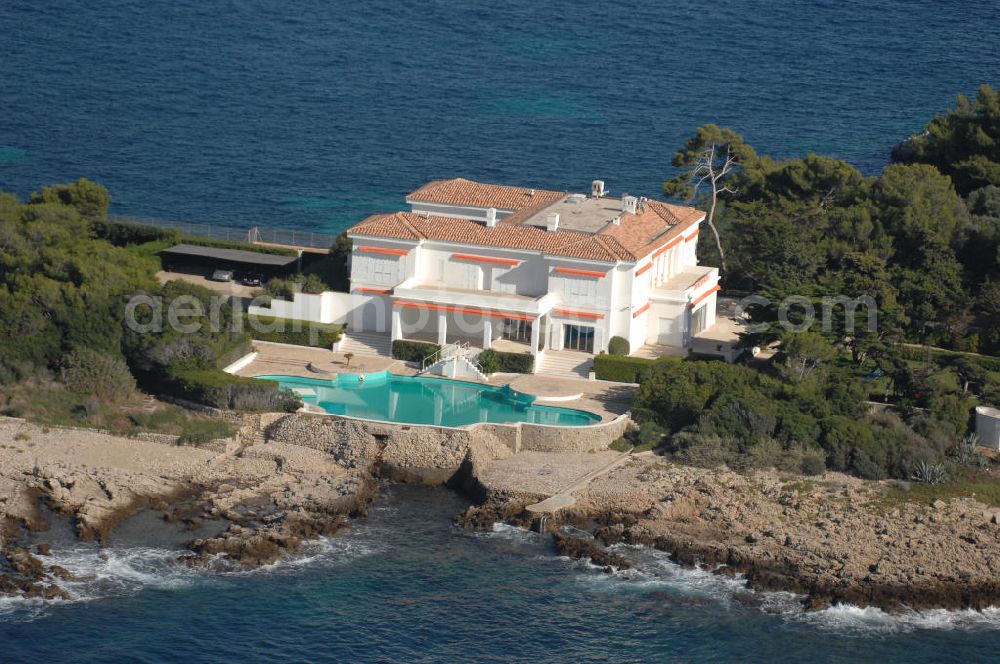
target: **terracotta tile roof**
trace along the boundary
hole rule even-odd
[[[565,194],[536,190],[530,206],[516,199],[517,194],[525,198],[523,188],[479,184],[468,180],[456,179],[433,182],[411,194],[409,200],[417,200],[414,195],[439,196],[435,202],[448,201],[458,205],[501,207],[499,190],[503,190],[511,210],[513,201],[521,206],[491,229],[481,222],[451,217],[426,216],[410,212],[401,212],[373,215],[348,230],[350,234],[414,241],[425,239],[474,245],[539,251],[545,254],[611,262],[622,261],[637,261],[682,234],[687,227],[704,217],[704,213],[694,208],[647,200],[643,209],[635,214],[621,213],[618,225],[610,222],[594,233],[564,229],[553,232],[523,223],[554,203],[562,200]],[[443,192],[455,193],[449,199]],[[462,199],[457,191],[465,192]],[[488,196],[494,197],[485,203]]]
[[[408,212],[373,215],[350,229],[349,233],[366,236],[418,241],[423,239],[504,248],[541,251],[545,254],[611,262],[622,261],[634,261],[651,252],[675,233],[662,236],[662,241],[654,244],[644,245],[639,237],[631,236],[625,225],[611,226],[612,232],[593,234],[570,231],[551,232],[538,228],[513,224],[499,224],[492,229],[479,222],[448,217],[424,216]]]
[[[675,237],[691,224],[704,217],[704,213],[694,208],[679,206],[652,200],[647,200],[643,211],[632,214],[623,214],[619,225],[609,224],[599,234],[617,239],[628,252],[636,259],[642,258],[664,244],[668,240]]]
[[[548,205],[563,197],[566,193],[522,187],[482,183],[460,178],[443,180],[435,180],[421,187],[407,196],[405,200],[484,208],[494,208],[513,211],[542,204]]]

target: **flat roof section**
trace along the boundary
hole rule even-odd
[[[596,198],[587,197],[578,194],[567,196],[556,202],[540,210],[533,215],[523,220],[520,224],[545,228],[548,215],[552,213],[559,213],[559,228],[596,234],[615,218],[623,214],[621,207],[622,203],[621,199],[608,197]]]
[[[161,254],[198,258],[203,258],[236,263],[242,263],[252,265],[276,267],[285,267],[298,261],[298,256],[288,256],[243,250],[183,244],[179,244],[161,251]]]

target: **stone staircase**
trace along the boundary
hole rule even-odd
[[[483,373],[481,367],[475,359],[481,349],[471,347],[466,343],[452,343],[444,346],[435,354],[424,360],[422,368],[418,375],[430,373],[450,377],[485,381],[489,378]]]
[[[586,353],[566,350],[560,351],[546,350],[540,364],[538,374],[574,378],[588,378],[593,362],[593,355]]]
[[[356,355],[381,356],[387,357],[391,356],[391,339],[389,334],[368,332],[350,331],[345,331],[344,335],[339,344],[339,351],[345,353],[352,353]]]

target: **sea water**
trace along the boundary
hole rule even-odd
[[[870,174],[882,169],[891,148],[983,82],[1000,86],[1000,2],[961,3],[936,0],[766,0],[703,2],[688,0],[611,3],[604,0],[540,1],[427,0],[423,2],[304,0],[292,3],[245,0],[237,2],[106,0],[95,2],[3,0],[0,11],[0,189],[25,195],[45,185],[85,176],[109,186],[116,213],[221,224],[338,231],[374,212],[405,208],[404,195],[433,178],[461,177],[561,190],[588,191],[592,179],[604,179],[613,194],[659,195],[674,153],[699,125],[711,122],[734,128],[762,153],[783,157],[815,152],[845,159]]]
[[[891,617],[877,610],[838,608],[808,614],[792,594],[749,592],[739,580],[680,568],[660,552],[638,547],[616,546],[636,567],[610,575],[588,564],[556,555],[548,538],[499,523],[487,534],[468,533],[450,522],[468,504],[447,490],[387,485],[368,519],[357,521],[347,535],[316,541],[298,556],[256,571],[231,573],[193,569],[177,561],[177,548],[149,546],[122,535],[105,552],[67,540],[53,547],[53,559],[81,578],[65,586],[76,599],[56,602],[9,600],[0,605],[0,638],[4,661],[102,662],[107,661],[196,661],[493,662],[810,661],[868,661],[872,662],[989,661],[1000,647],[1000,614],[932,611]]]

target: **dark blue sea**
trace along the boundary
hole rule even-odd
[[[761,152],[784,158],[813,151],[845,159],[870,174],[883,168],[890,148],[985,81],[1000,86],[1000,2],[795,0],[783,2],[471,2],[459,0],[341,2],[1,0],[0,10],[0,189],[25,195],[49,183],[86,176],[110,187],[115,213],[241,227],[256,225],[335,232],[373,212],[400,208],[405,194],[431,178],[460,177],[582,191],[593,178],[605,179],[612,191],[655,195],[671,173],[670,157],[696,127],[709,121],[738,129]],[[51,604],[6,600],[0,603],[0,661],[504,661],[988,661],[1000,650],[1000,615],[934,612],[897,617],[849,608],[804,614],[790,595],[747,593],[735,582],[677,568],[653,551],[628,549],[637,571],[614,577],[554,556],[548,542],[513,528],[475,536],[448,524],[464,504],[448,492],[394,487],[371,515],[345,537],[317,543],[306,555],[251,574],[197,573],[177,563],[170,545],[145,542],[141,526],[120,534],[104,554],[65,538],[54,546],[56,560],[83,579],[70,588],[76,600]]]
[[[337,231],[373,212],[401,208],[404,194],[433,178],[456,177],[583,191],[595,177],[606,180],[612,191],[658,196],[673,154],[696,127],[709,121],[736,128],[761,152],[785,158],[813,151],[845,159],[870,174],[880,171],[892,146],[986,81],[1000,86],[1000,3],[945,0],[788,0],[635,2],[426,0],[422,2],[307,0],[292,3],[261,0],[2,0],[0,9],[0,189],[26,195],[46,184],[86,176],[110,187],[115,213],[248,227],[254,225]]]
[[[178,551],[145,545],[138,528],[127,524],[101,559],[100,550],[51,535],[55,560],[82,579],[67,585],[78,600],[46,604],[21,601],[0,603],[0,659],[6,662],[322,662],[693,662],[979,662],[994,661],[1000,642],[1000,610],[985,614],[933,612],[893,619],[879,612],[845,608],[805,614],[790,594],[748,592],[736,580],[678,568],[661,553],[627,546],[616,549],[636,563],[636,569],[609,576],[587,564],[556,556],[548,541],[528,531],[498,525],[491,534],[473,534],[449,523],[467,505],[446,490],[399,486],[387,488],[369,519],[356,523],[351,534],[317,543],[301,557],[248,573],[219,574],[192,570],[175,560]]]

